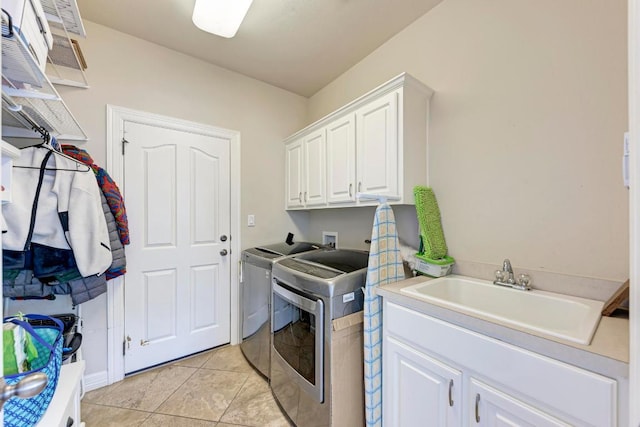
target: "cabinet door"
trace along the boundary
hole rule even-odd
[[[357,191],[392,196],[398,196],[399,186],[398,169],[399,150],[398,127],[398,91],[387,94],[356,111],[356,144],[357,174],[358,178]]]
[[[461,372],[398,341],[390,336],[386,336],[383,346],[383,425],[389,426],[416,427],[429,427],[460,426],[462,418],[462,377]]]
[[[351,202],[355,201],[356,183],[356,174],[355,169],[356,165],[355,118],[355,114],[350,114],[345,117],[341,118],[330,124],[326,127],[327,161],[327,201],[330,203],[336,203]]]
[[[304,138],[304,182],[302,190],[303,192],[303,203],[307,206],[312,206],[325,204],[326,200],[326,194],[325,190],[326,182],[326,154],[325,133],[324,128],[310,134]]]
[[[469,426],[484,426],[539,427],[563,426],[568,427],[570,425],[504,393],[474,378],[471,377],[469,391],[470,419]]]
[[[304,171],[303,164],[303,148],[302,140],[298,140],[286,145],[286,162],[285,166],[286,180],[286,208],[290,208],[303,207],[303,175]]]

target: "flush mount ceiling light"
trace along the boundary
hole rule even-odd
[[[250,6],[253,0],[196,0],[192,18],[193,23],[202,30],[211,33],[227,38],[234,37]]]

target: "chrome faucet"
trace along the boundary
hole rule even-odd
[[[497,270],[495,273],[496,278],[493,283],[496,285],[508,287],[521,290],[531,290],[530,279],[529,275],[525,274],[520,274],[517,280],[515,279],[512,267],[509,259],[505,259],[503,262],[502,270]]]
[[[508,277],[507,278],[506,283],[510,284],[514,284],[515,282],[514,275],[511,264],[509,259],[505,259],[503,262],[503,266],[502,270],[504,273],[508,273]]]

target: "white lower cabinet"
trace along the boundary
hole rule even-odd
[[[383,426],[389,427],[436,426],[584,426],[613,427],[618,425],[617,409],[618,385],[615,380],[550,358],[449,323],[395,303],[384,298],[383,314]]]
[[[52,399],[47,410],[37,425],[37,427],[74,427],[85,426],[81,421],[81,383],[85,367],[85,362],[82,360],[72,363],[64,364],[61,368],[57,386]]]
[[[385,340],[384,387],[385,392],[383,413],[385,426],[420,427],[432,427],[459,426],[462,419],[462,374],[459,370],[455,369],[412,348],[391,337]]]
[[[488,385],[478,380],[471,378],[469,382],[469,401],[474,404],[470,416],[469,425],[488,426],[516,426],[545,427],[570,426],[570,425],[537,409],[534,407],[516,399],[507,394]]]

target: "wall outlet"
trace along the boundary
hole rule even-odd
[[[255,215],[251,214],[248,215],[247,225],[250,227],[254,227],[255,225]]]
[[[336,248],[338,247],[338,233],[336,232],[331,232],[323,231],[322,234],[322,241],[323,245],[327,245],[331,247]]]

